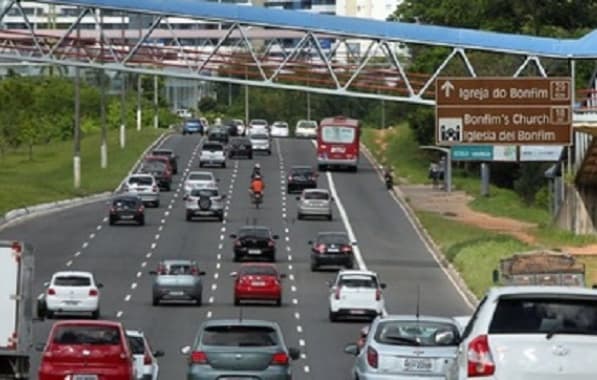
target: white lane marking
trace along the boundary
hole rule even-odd
[[[136,277],[139,278],[142,276],[142,272],[137,272]]]
[[[216,263],[216,269],[220,269],[221,263],[217,262],[219,263]]]
[[[151,246],[151,248],[152,250],[156,248],[157,244],[156,243],[152,243]]]
[[[283,214],[284,213],[286,213],[286,209],[284,206],[282,209]]]
[[[224,235],[220,235],[220,240],[224,240]]]
[[[212,311],[208,311],[206,314],[206,318],[208,319],[212,317]]]
[[[108,217],[104,217],[103,220],[103,222],[107,222],[109,218]]]
[[[89,236],[89,239],[93,239],[95,237],[95,233],[91,233]]]
[[[351,241],[358,241],[356,238],[348,217],[348,215],[336,190],[336,187],[331,173],[326,171],[326,176],[328,180],[330,193],[331,193],[341,217],[342,221]],[[353,252],[354,256],[358,263],[360,269],[367,270],[367,268],[362,256],[362,255],[358,246],[353,246]]]
[[[209,304],[213,304],[214,302],[214,298],[215,297],[211,296],[208,301]]]
[[[290,240],[289,236],[286,236],[285,239],[288,243]],[[285,218],[285,214],[283,214],[284,219]]]
[[[144,268],[147,266],[147,261],[146,263],[145,261],[141,263],[141,267]]]
[[[217,254],[217,260],[221,260],[222,259],[222,255],[221,254]]]
[[[80,253],[82,252],[78,251],[74,253],[74,257],[78,257],[82,254]]]
[[[124,302],[129,302],[131,298],[131,295],[129,294],[127,294],[124,299],[126,301]]]
[[[116,318],[121,318],[123,316],[123,312],[122,311],[118,311],[116,315]]]
[[[168,208],[170,211],[173,207],[171,203],[169,206],[168,204]]]
[[[66,264],[67,267],[70,267],[73,263],[72,259],[71,261],[70,259]]]
[[[298,333],[302,333],[303,329],[302,331],[302,326],[298,325],[296,328]]]
[[[217,289],[217,285],[215,282],[211,287],[212,291],[215,291]]]
[[[286,246],[286,249],[289,253],[291,251],[291,247],[290,246]]]
[[[293,304],[297,305],[298,303],[298,299],[297,298],[293,298],[292,301]]]
[[[146,255],[146,258],[150,258],[152,256],[152,252],[148,252]]]
[[[223,249],[223,245],[221,242],[218,246],[218,250],[222,250]]]
[[[158,231],[161,232],[162,231],[164,227],[160,225],[158,228]]]
[[[300,314],[299,312],[295,312],[294,315],[295,319],[299,320],[300,318]]]
[[[97,232],[98,231],[102,229],[102,225],[98,225],[96,228]]]
[[[310,373],[310,367],[307,365],[305,365],[304,368],[303,367],[305,373]]]
[[[217,272],[213,274],[215,275],[213,276],[216,281],[219,277],[219,273]]]
[[[294,286],[291,286],[291,290],[292,292],[296,292],[297,290],[296,286],[292,285]]]
[[[303,347],[306,345],[305,340],[303,339],[299,339],[299,345]]]
[[[292,264],[288,264],[288,268],[290,272],[291,270],[292,272],[293,268]]]
[[[155,236],[155,240],[159,240],[160,236],[160,234],[156,234]]]
[[[43,299],[45,295],[44,293],[40,293],[37,298],[39,301],[39,299]]]
[[[133,290],[137,288],[138,284],[134,282],[134,283],[131,284],[131,289]]]
[[[88,242],[84,242],[82,245],[82,247],[83,249],[87,247],[88,246]]]
[[[226,227],[222,227],[221,230],[222,234],[223,233],[226,231]]]
[[[166,220],[165,219],[161,219],[160,223],[163,224],[165,224]]]
[[[293,274],[289,274],[289,276],[288,276],[291,281],[294,281],[295,278]]]
[[[169,216],[170,212],[169,211],[165,211],[164,214],[166,217]]]
[[[292,255],[288,255],[288,261],[292,261],[293,257],[292,259]]]
[[[300,356],[301,359],[306,359],[307,357],[306,353],[301,353]]]
[[[288,234],[289,234],[290,231],[289,228],[285,228],[285,233]]]

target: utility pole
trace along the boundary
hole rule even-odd
[[[245,127],[248,128],[249,126],[249,89],[248,84],[245,84]],[[246,65],[245,67],[245,79],[247,82],[248,78],[248,70]]]
[[[100,100],[100,118],[101,130],[100,161],[101,168],[107,168],[108,164],[107,136],[106,113],[106,101],[105,97],[106,93],[105,70],[101,69],[99,72]],[[100,9],[96,9],[99,14],[100,22],[98,36],[100,47],[100,60],[103,60],[103,56],[104,52],[103,47],[103,41],[101,37],[101,31],[104,25],[103,18],[103,13]]]
[[[142,90],[142,75],[138,73],[137,82],[137,110],[136,114],[137,122],[137,131],[141,131],[142,119],[142,113],[141,108],[142,96],[141,98]],[[139,40],[140,42],[142,38],[143,20],[143,16],[139,14],[139,18],[138,20],[139,24],[138,28]]]
[[[127,77],[127,73],[123,71],[120,72],[121,80],[121,114],[120,137],[120,145],[121,149],[124,149],[126,145],[126,107]],[[124,53],[125,49],[126,41],[125,34],[125,28],[124,30],[126,24],[125,19],[125,14],[126,13],[122,12],[121,38],[122,47],[121,48]]]
[[[156,74],[154,77],[154,128],[159,128],[159,98],[158,100],[159,92],[159,84],[158,77]]]
[[[73,160],[74,188],[79,190],[81,182],[81,172],[80,149],[80,72],[80,68],[75,65],[75,79],[74,84],[75,88],[74,90],[75,94],[74,105],[74,130],[73,135],[74,145]],[[80,23],[78,23],[76,32],[77,56],[78,57],[80,53]]]

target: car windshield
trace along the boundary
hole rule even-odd
[[[113,206],[117,208],[133,208],[137,207],[138,203],[139,203],[138,200],[131,198],[120,198],[122,199],[117,199],[113,200]]]
[[[347,235],[345,234],[337,233],[339,234],[323,234],[318,236],[317,242],[320,244],[338,244],[347,245],[349,244],[349,240]]]
[[[190,120],[185,123],[188,126],[196,127],[201,125],[200,121]]]
[[[364,275],[347,275],[340,277],[338,284],[340,287],[359,288],[377,288],[378,286],[377,280],[374,276]]]
[[[54,280],[54,286],[82,287],[86,287],[91,286],[91,279],[86,276],[57,276]]]
[[[378,324],[374,337],[375,341],[379,343],[391,345],[422,346],[456,346],[459,342],[459,335],[457,327],[453,324],[441,322],[422,321],[413,320],[411,321],[383,321]]]
[[[201,150],[213,152],[214,151],[221,151],[223,150],[223,146],[219,144],[204,144]]]
[[[568,334],[597,335],[597,298],[572,298],[564,299],[560,297],[538,297],[527,296],[523,297],[504,297],[499,300],[489,328],[489,334]]]
[[[305,167],[303,168],[292,168],[291,171],[291,175],[296,176],[309,176],[313,175],[313,169],[309,167]]]
[[[201,344],[209,346],[244,347],[265,347],[278,345],[278,337],[275,329],[267,326],[242,326],[230,325],[228,326],[211,326],[206,328],[201,337]]]
[[[133,354],[136,355],[143,355],[145,351],[145,347],[143,338],[134,336],[136,337],[128,337],[129,347],[130,345]]]
[[[188,275],[193,274],[193,266],[188,264],[170,264],[167,268],[168,268],[168,270],[167,274],[170,275]]]
[[[173,152],[172,151],[164,150],[155,150],[151,153],[154,155],[159,156],[173,156]]]
[[[355,138],[356,133],[356,129],[351,127],[333,126],[324,126],[321,133],[323,142],[329,143],[333,143],[348,144],[353,143]]]
[[[300,128],[308,128],[313,129],[317,128],[317,123],[314,121],[300,121],[297,127]]]
[[[256,119],[254,120],[253,120],[249,123],[253,126],[265,126],[267,125],[267,121],[262,119]]]
[[[264,228],[244,228],[239,231],[239,237],[243,238],[246,237],[266,238],[270,238],[270,233],[268,229]]]
[[[189,175],[188,180],[193,181],[211,181],[214,179],[213,178],[210,174],[204,173],[193,173]]]
[[[218,190],[214,189],[193,189],[191,192],[191,196],[196,197],[217,197],[218,195]]]
[[[255,135],[251,135],[251,139],[256,140],[268,140],[268,136],[264,134],[253,134]]]
[[[288,128],[288,125],[280,123],[277,123],[272,126],[276,128],[280,128],[284,129]]]
[[[158,161],[147,161],[143,163],[142,170],[149,171],[163,171],[166,169],[166,165],[164,162]]]
[[[305,199],[310,200],[328,200],[329,198],[329,194],[326,192],[305,192],[304,197]]]
[[[130,183],[128,184],[146,185],[148,186],[153,184],[153,178],[148,176],[139,176],[135,177],[131,177],[128,182]]]
[[[118,328],[113,326],[74,326],[58,326],[55,331],[52,342],[56,344],[67,344],[76,345],[80,344],[101,345],[119,345],[121,341],[120,332]]]
[[[250,140],[246,139],[236,139],[232,141],[232,144],[236,146],[243,145],[250,145]]]
[[[275,268],[268,266],[246,266],[241,268],[240,273],[241,276],[248,275],[257,275],[276,276],[277,272]]]

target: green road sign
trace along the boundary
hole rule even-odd
[[[457,161],[493,161],[493,146],[489,145],[457,145],[451,147],[451,156],[452,160]]]

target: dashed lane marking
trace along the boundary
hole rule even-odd
[[[102,225],[98,225],[96,228],[97,232],[98,231],[102,229]]]
[[[157,244],[156,243],[152,243],[151,246],[151,248],[152,250],[156,248]]]
[[[206,316],[207,319],[210,319],[212,316],[212,311],[207,311]]]
[[[129,294],[127,294],[124,299],[126,301],[124,302],[129,302],[131,298],[131,295]]]
[[[219,273],[217,272],[213,274],[215,275],[213,276],[216,281],[219,277]]]
[[[147,257],[145,258],[150,258],[152,256],[152,252],[148,252],[145,256]]]
[[[216,262],[216,269],[218,269],[219,270],[221,265],[222,264],[218,262],[217,264]]]
[[[293,280],[295,279],[293,274],[289,274],[289,276],[288,276],[291,281],[295,281]]]
[[[142,276],[142,272],[137,272],[136,277],[139,278]]]
[[[215,282],[213,285],[212,283],[211,290],[214,291],[217,289],[217,285]]]
[[[293,258],[292,255],[288,255],[288,261],[292,261]]]
[[[159,240],[160,236],[160,234],[156,234],[155,236],[155,240]]]
[[[292,301],[293,304],[296,305],[298,304],[298,299],[297,298],[293,298]]]
[[[304,339],[299,339],[299,344],[302,348],[303,347],[307,344],[306,343]]]
[[[217,260],[221,260],[222,259],[222,255],[221,254],[217,254]]]
[[[307,365],[305,365],[304,368],[304,372],[306,373],[310,373],[310,367]]]
[[[215,303],[214,302],[214,297],[212,296],[210,297],[209,298],[208,303],[211,304]]]
[[[302,326],[298,325],[296,328],[298,333],[302,333]]]
[[[292,272],[293,268],[292,264],[288,264],[288,268],[290,272],[291,270]]]
[[[300,314],[299,312],[295,312],[294,315],[295,319],[300,320]]]
[[[292,285],[291,287],[291,291],[294,292],[298,291],[297,290],[296,286]]]
[[[74,253],[74,257],[78,257],[82,254],[80,253],[82,252],[78,251]]]
[[[89,245],[88,242],[84,242],[82,245],[82,247],[83,249],[87,247]]]
[[[221,242],[218,246],[218,250],[222,250],[223,249],[223,245]]]
[[[104,217],[103,220],[103,222],[107,222],[109,218],[108,217]]]
[[[147,261],[146,263],[145,261],[141,263],[141,267],[144,268],[147,266]]]
[[[122,311],[118,311],[116,315],[116,318],[121,318],[123,316],[123,312]]]
[[[73,263],[72,259],[71,261],[70,259],[66,264],[67,267],[70,267]]]
[[[158,229],[159,233],[160,232],[162,231],[164,227],[163,226],[159,226]]]
[[[133,290],[137,288],[138,284],[134,282],[134,283],[131,284],[131,289]]]

